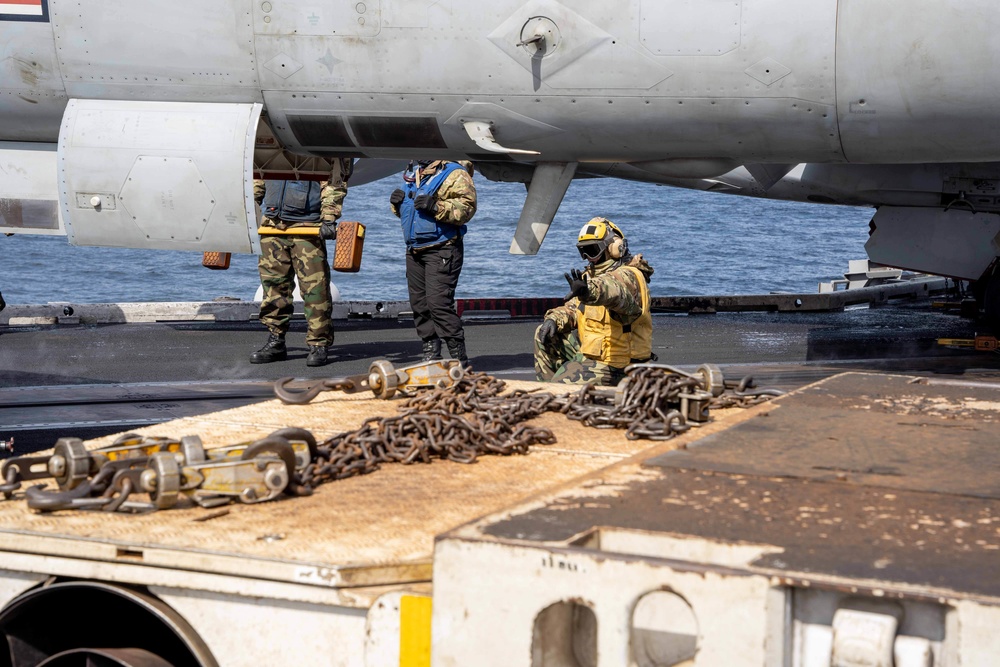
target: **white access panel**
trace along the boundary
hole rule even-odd
[[[1000,161],[1000,129],[993,113],[1000,99],[1000,75],[995,65],[1000,59],[1000,42],[995,38],[1000,27],[1000,15],[993,0],[969,0],[947,4],[936,0],[843,0],[839,3],[836,60],[837,96],[839,126],[847,159],[855,163],[986,162]]]
[[[254,252],[257,241],[252,185],[253,147],[261,104],[144,102],[105,100],[70,100],[64,116],[58,144],[59,203],[70,244],[79,245],[247,253]]]

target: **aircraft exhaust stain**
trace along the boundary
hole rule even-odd
[[[25,97],[22,95],[18,95],[19,98],[31,104],[38,104],[38,101]]]
[[[39,66],[37,62],[15,57],[13,60],[18,67],[21,80],[28,86],[37,86],[39,78]]]

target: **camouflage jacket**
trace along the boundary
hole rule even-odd
[[[466,161],[458,161],[466,169],[456,170],[448,176],[436,192],[437,211],[434,217],[437,222],[450,224],[458,226],[463,225],[470,221],[477,211],[477,194],[471,173],[473,165]],[[421,178],[431,178],[446,161],[434,161],[421,170]],[[391,205],[393,214],[399,217],[400,211],[398,206]]]
[[[264,217],[262,221],[262,226],[269,226],[283,229],[294,226],[307,226],[314,227],[318,226],[323,222],[335,222],[341,217],[343,202],[347,194],[347,178],[351,171],[351,158],[334,159],[329,178],[321,183],[321,221],[313,223],[304,222],[298,223],[285,223],[276,219]],[[254,200],[258,206],[262,204],[266,191],[266,180],[254,179]]]
[[[623,266],[630,266],[638,269],[649,283],[654,270],[643,258],[641,254],[634,256],[624,265],[615,260],[608,260],[602,263],[588,267],[585,273],[588,285],[588,294],[582,299],[585,304],[603,306],[607,307],[615,319],[624,324],[630,324],[642,314],[642,299],[638,279],[633,271],[623,270]],[[574,298],[559,307],[546,311],[545,319],[556,321],[559,332],[564,333],[576,328],[578,308],[580,300]]]

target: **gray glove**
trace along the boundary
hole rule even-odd
[[[391,205],[396,206],[402,203],[405,197],[404,190],[396,188],[391,194],[389,200]]]
[[[545,319],[539,329],[538,335],[541,342],[545,345],[549,345],[558,333],[558,328],[555,321],[550,319]]]
[[[335,221],[323,221],[319,229],[319,234],[322,239],[329,240],[335,240],[337,235],[337,226]]]

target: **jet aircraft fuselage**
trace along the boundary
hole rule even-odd
[[[0,178],[1,196],[22,202],[22,217],[4,215],[5,227],[67,234],[74,243],[246,251],[254,249],[253,218],[245,183],[250,174],[317,178],[331,156],[401,159],[433,157],[471,158],[488,177],[532,184],[512,252],[535,252],[573,177],[611,176],[758,196],[880,207],[870,250],[877,261],[974,280],[983,277],[1000,251],[1000,127],[994,119],[999,103],[1000,15],[988,0],[947,3],[934,0],[722,0],[497,0],[487,3],[439,0],[23,0],[18,14],[0,15],[4,52],[0,73],[0,165],[27,169],[32,176]],[[63,222],[40,222],[47,200]],[[179,190],[191,186],[191,201],[180,202]],[[948,253],[932,239],[947,237]]]

